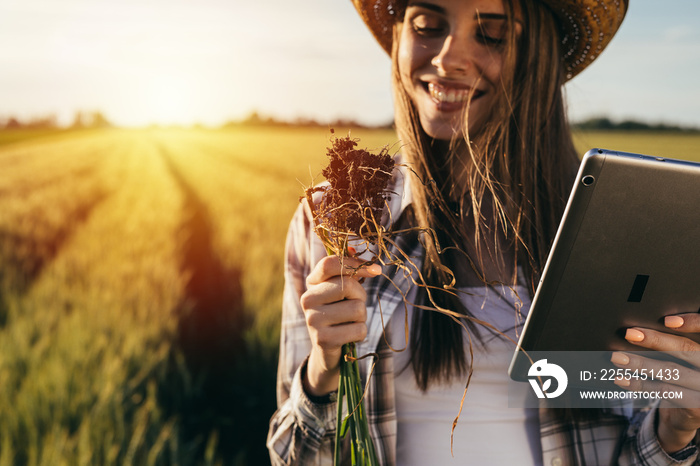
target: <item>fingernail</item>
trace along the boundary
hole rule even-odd
[[[630,380],[619,378],[621,379],[617,379],[613,382],[617,385],[621,387],[629,387],[631,383]]]
[[[348,252],[349,256],[354,256],[356,253],[356,249],[353,247],[352,246],[348,246]]]
[[[673,328],[678,328],[684,325],[684,320],[682,317],[678,316],[666,316],[664,322],[666,327]]]
[[[630,361],[629,357],[623,353],[618,352],[614,352],[611,357],[611,362],[618,365],[627,365]]]
[[[378,275],[382,273],[382,269],[381,265],[375,263],[375,264],[370,265],[367,269],[370,274],[374,275]]]
[[[644,340],[645,335],[641,331],[634,329],[627,329],[625,337],[628,341],[635,342],[640,342]]]

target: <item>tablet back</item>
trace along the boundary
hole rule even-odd
[[[700,164],[696,163],[635,154],[595,149],[585,155],[528,316],[519,344],[524,351],[603,351],[611,349],[642,350],[627,343],[623,337],[626,328],[637,326],[669,330],[661,324],[665,315],[700,311]],[[524,355],[516,350],[510,369],[511,377],[515,378],[517,360]]]

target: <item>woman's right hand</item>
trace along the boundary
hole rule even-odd
[[[361,341],[366,337],[367,329],[366,293],[360,282],[361,279],[376,276],[381,273],[381,266],[377,264],[359,267],[365,262],[353,257],[328,256],[320,260],[306,279],[307,290],[300,298],[312,344],[312,348],[307,367],[306,377],[303,381],[306,392],[313,396],[321,396],[337,390],[342,346],[347,343]]]

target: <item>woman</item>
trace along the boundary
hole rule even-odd
[[[268,443],[273,464],[331,464],[336,417],[335,393],[342,344],[357,340],[359,354],[376,352],[380,355],[364,398],[375,446],[382,464],[610,464],[614,463],[691,464],[698,456],[692,440],[700,423],[694,411],[647,409],[631,418],[624,413],[598,412],[584,418],[546,409],[508,409],[507,368],[515,339],[556,230],[578,164],[565,116],[562,85],[586,67],[605,48],[622,21],[628,4],[623,0],[355,0],[356,7],[376,38],[392,57],[396,121],[404,162],[415,172],[396,175],[390,216],[398,225],[433,230],[441,247],[416,235],[401,237],[401,250],[414,257],[429,285],[440,287],[453,281],[460,294],[434,292],[430,300],[424,288],[408,287],[398,271],[375,264],[352,273],[362,259],[327,257],[314,234],[308,208],[300,208],[292,221],[287,246],[287,262],[278,386],[279,409],[272,420]],[[642,346],[677,349],[683,343],[679,337],[632,328],[627,339]],[[468,332],[440,313],[404,305],[404,292],[408,302],[455,310],[465,315]],[[450,432],[467,376],[471,376],[462,416],[455,430],[454,457],[450,451]],[[680,328],[700,332],[698,319],[686,318]],[[390,346],[402,347],[406,321],[410,328],[406,351],[395,353]],[[496,331],[474,324],[474,318],[488,322]]]

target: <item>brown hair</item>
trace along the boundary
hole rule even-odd
[[[524,27],[518,39],[513,26],[514,0],[504,0],[504,6],[511,25],[505,48],[500,92],[488,118],[473,134],[468,134],[465,123],[465,137],[448,142],[432,140],[420,125],[415,107],[402,86],[397,61],[401,22],[395,25],[392,55],[396,124],[405,160],[419,176],[423,183],[412,183],[413,215],[417,226],[435,233],[439,246],[427,240],[423,269],[428,285],[440,288],[453,279],[449,270],[460,272],[460,264],[469,263],[476,274],[485,284],[493,279],[484,275],[483,261],[501,256],[503,251],[484,250],[483,235],[500,233],[507,239],[503,246],[514,252],[515,258],[508,285],[525,282],[532,294],[558,226],[578,163],[566,117],[562,88],[565,78],[560,51],[560,36],[552,11],[535,0],[521,0],[521,9]],[[466,372],[469,366],[465,352],[462,329],[444,314],[416,309],[411,329],[411,359],[418,386],[425,391],[431,382],[447,381]],[[432,304],[470,316],[470,312],[453,293],[434,291]],[[479,340],[480,332],[476,325],[465,319],[468,328]],[[422,300],[426,300],[426,290],[422,289]],[[456,173],[461,173],[460,182],[456,182]]]

